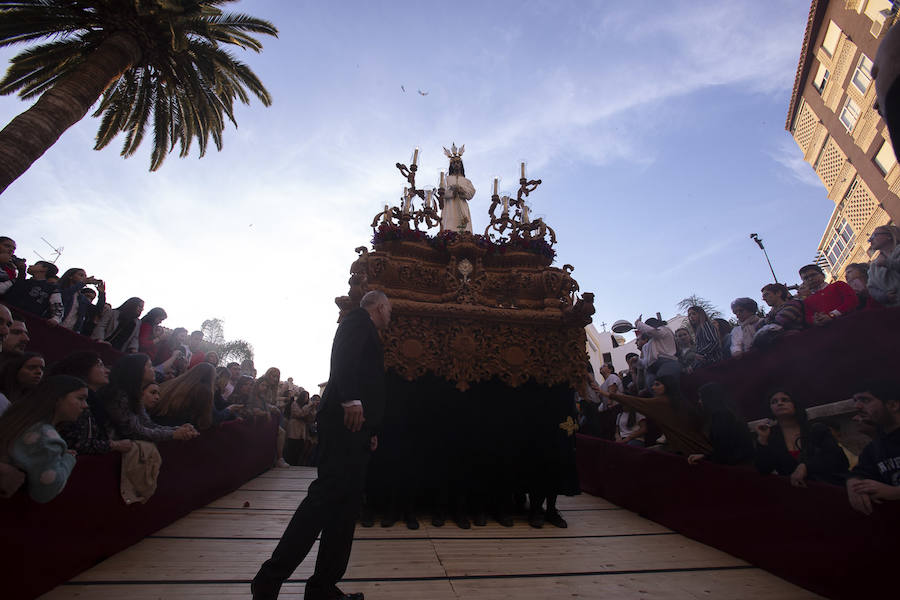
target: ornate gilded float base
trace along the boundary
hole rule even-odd
[[[383,333],[386,366],[411,382],[429,372],[451,381],[463,392],[474,383],[496,378],[515,388],[530,379],[547,387],[565,383],[577,388],[583,384],[588,364],[584,326],[590,323],[593,312],[593,294],[576,295],[579,286],[571,276],[573,268],[567,264],[561,269],[549,266],[549,260],[524,252],[490,256],[472,235],[464,236],[439,251],[425,243],[407,242],[380,244],[373,253],[359,247],[360,257],[351,265],[350,294],[336,299],[342,315],[356,306],[366,290],[378,289],[386,293],[393,303],[393,315],[390,327]]]

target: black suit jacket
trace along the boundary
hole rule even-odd
[[[343,415],[342,403],[357,400],[362,402],[365,420],[363,427],[369,434],[376,434],[379,430],[383,419],[385,399],[385,378],[383,349],[377,329],[365,309],[357,308],[346,315],[339,325],[333,343],[329,381],[323,394],[320,418],[329,422],[342,421]]]

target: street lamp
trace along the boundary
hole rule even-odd
[[[765,248],[762,240],[757,233],[751,233],[750,238],[757,244],[764,254],[773,277],[775,283],[778,283],[777,278],[774,272],[772,265]]]

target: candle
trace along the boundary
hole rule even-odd
[[[493,183],[493,194],[494,196],[498,195],[498,186],[499,178],[495,176]]]
[[[403,190],[402,205],[402,211],[405,215],[409,210],[409,197],[408,188],[404,186]]]
[[[433,190],[427,188],[426,193],[426,200],[425,204],[426,208],[431,208]]]
[[[414,152],[412,160],[412,165],[417,165],[417,161],[419,152],[419,148],[417,146],[414,150]]]
[[[526,177],[525,166],[525,162],[521,162],[521,179],[525,179]]]
[[[442,171],[440,171],[440,179],[439,188],[443,189],[444,187],[445,189],[445,173],[442,169]]]
[[[530,223],[529,217],[528,214],[528,210],[527,206],[523,206],[523,211],[522,222],[526,224]]]
[[[503,214],[506,215],[508,214],[509,206],[509,196],[504,195],[502,199],[503,207]]]
[[[390,215],[389,206],[388,204],[385,204],[384,209],[384,216],[385,220],[389,220]]]

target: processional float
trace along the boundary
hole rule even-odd
[[[529,492],[533,497],[579,493],[574,458],[574,391],[583,385],[589,368],[584,327],[592,321],[593,293],[580,293],[571,265],[554,268],[556,233],[540,218],[531,219],[527,201],[542,181],[527,179],[523,162],[516,197],[500,196],[495,178],[489,211],[489,223],[482,233],[474,234],[468,203],[476,193],[461,164],[464,146],[444,150],[450,162],[436,189],[420,188],[416,183],[418,148],[410,165],[396,163],[407,184],[397,206],[386,205],[373,219],[373,251],[361,246],[351,268],[349,294],[335,299],[342,316],[354,308],[368,290],[382,290],[392,302],[391,325],[382,332],[387,378],[386,412],[378,449],[370,466],[367,500],[374,506],[407,507],[427,505],[480,511],[507,503],[514,493]]]

